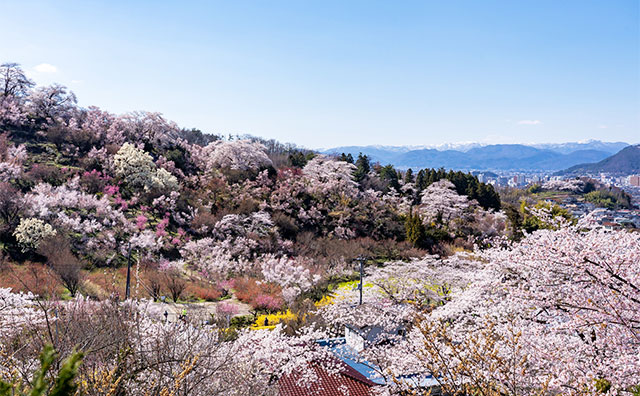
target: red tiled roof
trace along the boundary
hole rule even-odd
[[[301,375],[294,373],[282,377],[279,381],[279,396],[341,396],[345,395],[354,396],[372,396],[372,388],[375,384],[353,368],[346,364],[338,361],[341,368],[339,374],[331,374],[318,362],[312,363],[312,367],[317,375],[318,381],[310,387],[303,385],[297,385]]]

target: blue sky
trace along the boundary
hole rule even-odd
[[[137,110],[159,111],[183,127],[196,127],[211,133],[247,133],[315,148],[345,145],[416,145],[471,141],[498,143],[558,142],[591,139],[640,143],[640,1],[630,1],[298,1],[57,1],[1,0],[0,11],[3,25],[0,43],[0,62],[19,62],[39,84],[59,82],[70,87],[78,95],[80,106],[96,105],[116,113]]]

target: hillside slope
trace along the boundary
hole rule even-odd
[[[636,173],[640,173],[640,145],[635,145],[631,146],[628,146],[612,156],[595,163],[586,163],[573,166],[560,173],[563,174],[569,174],[578,173],[582,174],[589,173],[593,174],[598,173],[631,174]]]

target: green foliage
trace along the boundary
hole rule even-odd
[[[447,172],[442,168],[437,170],[431,169],[420,170],[416,178],[416,183],[417,187],[420,191],[426,188],[433,183],[445,179],[449,180],[455,185],[457,193],[461,195],[467,195],[471,200],[475,199],[485,209],[492,209],[499,210],[501,206],[500,198],[498,194],[491,185],[479,182],[476,176],[459,171],[456,172],[452,171]]]
[[[597,206],[602,207],[609,209],[630,208],[631,206],[630,198],[627,194],[618,192],[604,190],[600,190],[592,191],[584,195],[585,200],[594,204]]]
[[[413,171],[410,167],[405,173],[404,176],[404,180],[405,184],[412,183],[415,181],[414,174],[413,176]]]
[[[552,224],[532,214],[526,201],[523,200],[520,208],[524,218],[522,222],[522,228],[529,233],[540,229],[555,229],[556,227]],[[561,217],[571,222],[575,222],[575,220],[571,214],[565,209],[557,205],[541,201],[534,206],[535,209],[542,209],[548,211],[552,218]]]
[[[240,316],[236,316],[231,318],[230,323],[230,328],[236,329],[240,329],[248,327],[253,323],[255,319],[254,319],[253,315],[244,315]]]
[[[421,190],[425,188],[426,184],[426,174],[425,170],[422,169],[418,171],[415,181],[415,183],[419,190]]]
[[[421,248],[426,246],[426,229],[421,218],[419,214],[409,213],[405,221],[406,240],[411,243],[415,247]]]
[[[341,155],[337,158],[341,161],[347,162],[352,164],[355,162],[351,153],[345,154],[346,153],[341,153]]]
[[[360,182],[367,176],[371,169],[371,166],[369,157],[360,153],[355,163],[357,168],[354,174],[354,179],[359,182]]]
[[[310,160],[316,155],[310,152],[308,153],[298,150],[297,150],[290,153],[288,157],[289,163],[293,167],[303,168],[307,163]]]
[[[431,226],[426,228],[425,235],[426,240],[428,244],[433,245],[441,241],[450,241],[451,237],[445,229]]]
[[[196,144],[200,146],[205,146],[210,143],[214,141],[221,140],[222,136],[218,135],[203,133],[201,130],[194,128],[190,129],[182,129],[180,134],[183,139],[192,144]]]
[[[392,165],[387,165],[380,168],[379,172],[379,176],[381,180],[385,181],[389,187],[392,187],[398,191],[400,190],[400,187],[398,179],[398,175],[396,171]]]
[[[333,275],[321,281],[308,291],[302,294],[299,298],[300,300],[308,299],[314,302],[317,302],[321,300],[325,297],[331,294],[333,290],[349,282],[354,282],[359,281],[359,272],[353,272],[349,274]]]
[[[518,240],[523,236],[522,231],[524,216],[517,208],[510,204],[505,204],[507,205],[503,205],[503,209],[507,217],[509,226],[511,233],[510,237],[513,239]]]
[[[526,191],[531,194],[534,194],[539,192],[542,191],[542,187],[541,185],[536,183],[536,184],[531,185]]]
[[[34,374],[31,383],[31,389],[25,389],[21,384],[16,381],[11,383],[0,381],[0,396],[71,396],[76,394],[77,386],[74,381],[77,375],[83,356],[82,352],[74,352],[68,358],[63,361],[59,371],[53,379],[47,378],[47,374],[57,358],[54,348],[48,344],[44,348],[40,356],[40,367]]]
[[[605,379],[597,379],[595,383],[595,387],[599,394],[600,393],[607,393],[611,387],[611,382]]]
[[[174,149],[168,150],[164,153],[164,157],[168,160],[173,161],[176,167],[184,171],[188,171],[189,160],[187,151],[182,147],[175,147]]]

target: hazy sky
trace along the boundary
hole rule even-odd
[[[96,105],[116,113],[137,110],[159,111],[183,127],[196,127],[211,133],[247,133],[315,148],[345,145],[416,145],[466,141],[497,142],[553,142],[595,139],[640,142],[640,1],[359,1],[114,1],[60,1],[0,0],[0,62],[19,62],[38,83],[61,82],[76,92],[81,106]]]

